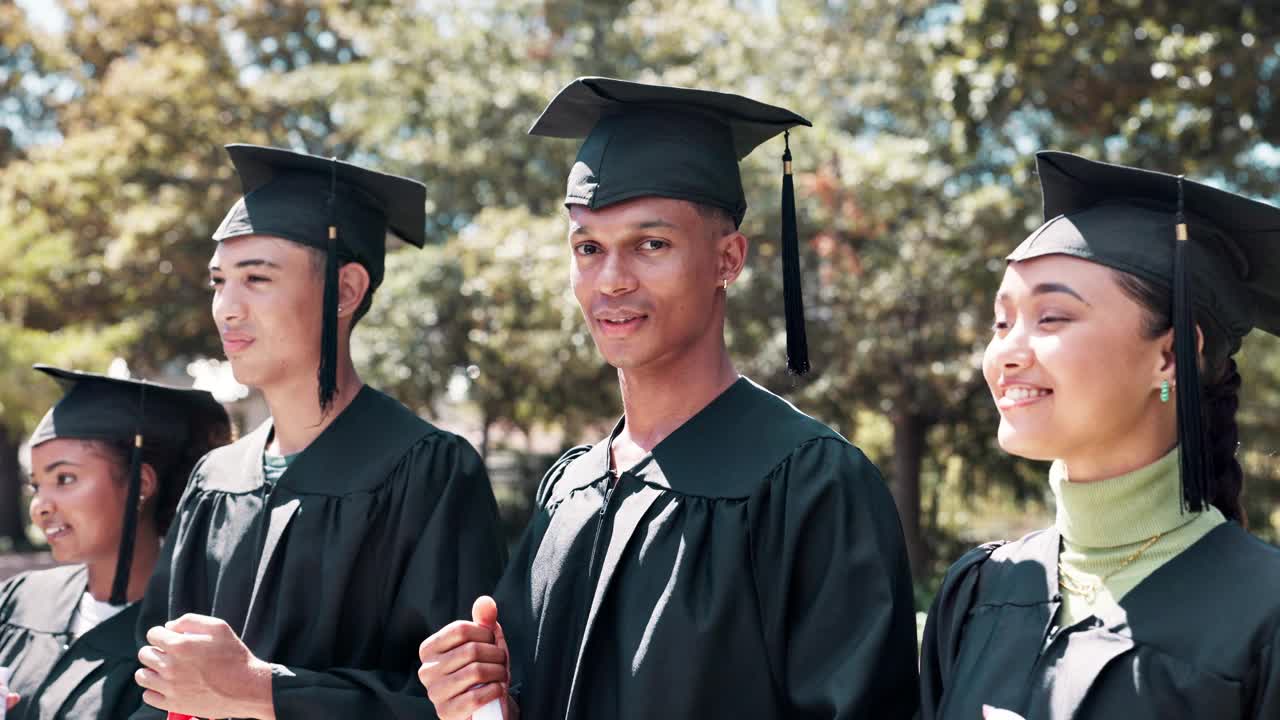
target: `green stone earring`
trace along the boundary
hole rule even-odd
[[[1160,389],[1160,401],[1163,403],[1167,403],[1170,398],[1170,384],[1168,380],[1163,380]]]

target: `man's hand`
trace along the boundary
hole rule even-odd
[[[8,692],[6,695],[6,710],[12,710],[20,700],[21,696],[16,693]]]
[[[418,676],[435,708],[440,720],[469,720],[474,713],[496,698],[501,701],[505,720],[516,720],[519,711],[507,693],[510,682],[509,653],[501,625],[497,621],[497,606],[492,598],[483,595],[473,604],[473,622],[455,621],[428,638],[421,644],[419,654],[422,662]]]
[[[271,720],[275,718],[271,689],[272,670],[269,664],[255,657],[224,621],[203,615],[187,614],[162,626],[151,627],[146,636],[148,644],[137,654],[144,667],[135,672],[135,680],[145,691],[142,699],[152,707],[200,717],[241,717]]]

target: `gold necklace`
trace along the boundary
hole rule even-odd
[[[1059,559],[1059,584],[1062,589],[1079,596],[1083,596],[1087,603],[1093,604],[1099,591],[1103,588],[1105,581],[1135,561],[1159,540],[1163,533],[1157,533],[1123,561],[1118,567],[1094,580],[1087,580],[1073,577],[1073,573]]]

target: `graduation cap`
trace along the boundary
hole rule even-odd
[[[1239,350],[1243,337],[1255,328],[1280,336],[1280,208],[1177,176],[1090,160],[1069,153],[1046,151],[1036,154],[1044,201],[1044,224],[1006,258],[1014,262],[1055,253],[1083,258],[1139,277],[1171,293],[1175,351],[1180,458],[1184,500],[1191,511],[1202,510],[1208,498],[1207,481],[1213,476],[1203,424],[1195,312],[1228,340],[1230,355]]]
[[[689,88],[646,84],[601,77],[582,77],[567,85],[554,97],[528,132],[533,135],[584,140],[569,176],[565,204],[598,209],[639,197],[655,196],[679,199],[723,209],[740,225],[747,209],[738,163],[763,142],[783,132],[782,249],[788,368],[797,375],[809,371],[788,129],[812,124],[794,112],[737,95]]]
[[[225,145],[239,177],[244,194],[229,211],[212,237],[218,242],[250,235],[274,236],[326,251],[321,357],[319,375],[321,408],[327,409],[336,390],[337,342],[337,277],[340,264],[358,261],[370,274],[369,298],[380,285],[384,276],[386,235],[390,233],[419,248],[425,243],[425,185],[414,180],[375,171],[342,161],[276,148],[244,144]]]
[[[224,408],[207,392],[169,386],[141,380],[123,379],[35,364],[36,369],[54,378],[64,387],[64,395],[44,416],[28,441],[31,448],[58,437],[129,444],[131,448],[127,492],[116,571],[109,602],[116,605],[125,604],[135,541],[144,449],[162,483],[176,460],[193,451],[202,453],[230,440],[230,423]],[[185,483],[186,477],[167,479]]]

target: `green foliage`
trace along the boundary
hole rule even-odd
[[[7,132],[0,134],[0,375],[3,379],[0,454],[8,458],[55,396],[51,384],[35,380],[29,364],[42,361],[101,371],[118,354],[136,371],[146,373],[216,349],[204,286],[212,230],[239,192],[220,146],[229,141],[290,143],[303,116],[248,93],[242,76],[253,60],[274,60],[243,51],[233,58],[233,46],[255,46],[268,37],[287,37],[306,25],[298,19],[315,11],[296,4],[282,10],[269,4],[140,0],[116,3],[45,2],[45,11],[61,17],[61,32],[43,35],[12,2],[0,7],[0,81]],[[21,537],[17,465],[0,461],[0,536]]]
[[[1029,151],[1041,148],[1062,149],[1105,160],[1189,174],[1274,201],[1280,173],[1275,146],[1280,139],[1280,122],[1273,108],[1280,89],[1280,24],[1248,3],[1104,2],[1100,0],[1072,0],[1065,2],[1009,3],[965,0],[956,4],[957,17],[930,41],[936,55],[932,83],[943,114],[951,123],[951,151],[967,153],[991,172],[991,181],[1028,185]],[[1246,339],[1240,358],[1243,386],[1239,416],[1243,461],[1248,479],[1245,496],[1254,531],[1274,541],[1280,537],[1280,515],[1275,510],[1280,494],[1280,464],[1277,444],[1277,339],[1256,333]]]
[[[1039,222],[1039,201],[1030,153],[1045,146],[1190,174],[1266,196],[1280,179],[1277,160],[1280,23],[1243,4],[1076,0],[1035,2],[888,0],[767,2],[650,0],[474,2],[135,0],[128,2],[61,2],[66,32],[42,36],[12,4],[0,9],[0,337],[2,423],[25,432],[51,398],[25,391],[34,359],[100,367],[118,353],[142,371],[216,351],[203,286],[212,230],[239,191],[219,145],[234,141],[271,143],[362,161],[427,182],[430,246],[391,252],[386,280],[353,337],[357,361],[367,379],[429,416],[460,397],[492,428],[560,432],[568,444],[618,413],[614,374],[599,360],[567,287],[568,256],[561,198],[575,144],[525,135],[549,97],[574,76],[595,74],[729,89],[793,108],[816,125],[793,133],[814,373],[800,381],[785,375],[777,215],[781,142],[767,143],[743,163],[752,253],[747,272],[729,293],[730,341],[740,369],[849,435],[883,466],[904,515],[919,577],[934,575],[968,543],[1021,533],[1046,520],[1044,468],[1005,456],[993,443],[996,417],[978,369],[1003,255]],[[1240,418],[1252,527],[1273,540],[1279,533],[1280,346],[1274,338],[1249,338],[1240,357],[1245,383]]]
[[[1251,530],[1274,543],[1280,542],[1280,440],[1280,414],[1277,410],[1280,406],[1280,339],[1268,336],[1251,336],[1237,357],[1242,377],[1241,404],[1238,417],[1241,433],[1240,459],[1245,472],[1244,500]]]
[[[520,208],[484,210],[448,244],[419,253],[409,248],[389,255],[387,280],[377,294],[369,316],[352,338],[357,360],[382,386],[426,410],[447,391],[451,380],[461,384],[468,400],[478,408],[485,426],[504,421],[528,434],[536,425],[555,424],[572,440],[585,425],[617,411],[613,374],[600,360],[568,290],[568,265],[562,216],[537,217]]]

